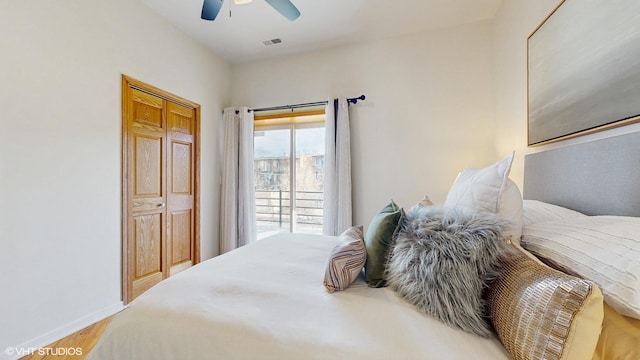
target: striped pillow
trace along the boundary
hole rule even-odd
[[[599,286],[603,293],[605,301],[620,314],[638,319],[640,318],[640,217],[604,216],[588,216],[538,223],[523,227],[522,246],[535,255],[559,270],[576,275],[594,282]]]
[[[528,225],[541,222],[558,220],[579,217],[586,217],[587,215],[581,213],[570,209],[555,205],[535,200],[523,200],[523,212],[522,217],[523,225]]]
[[[363,232],[363,226],[351,227],[341,234],[338,243],[331,252],[327,266],[324,281],[324,285],[330,293],[346,289],[357,277],[364,266],[366,259],[366,251]]]

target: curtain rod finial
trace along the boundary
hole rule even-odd
[[[365,97],[364,93],[363,95],[360,95],[359,97],[348,99],[348,102],[353,104],[357,104],[358,100],[364,101],[366,97]]]

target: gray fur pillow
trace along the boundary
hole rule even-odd
[[[490,327],[484,316],[484,302],[482,295],[484,288],[497,277],[499,265],[498,261],[506,246],[500,236],[505,223],[493,214],[484,213],[450,207],[441,207],[437,206],[423,207],[416,206],[408,211],[397,237],[396,244],[391,254],[387,270],[388,285],[398,292],[401,296],[424,312],[451,326],[486,337],[491,333]]]

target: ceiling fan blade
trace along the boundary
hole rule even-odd
[[[215,19],[219,12],[224,0],[204,0],[203,6],[202,8],[201,17],[203,20],[207,20],[211,21]]]
[[[296,20],[300,15],[300,11],[288,0],[264,0],[277,11],[285,17],[291,21]]]

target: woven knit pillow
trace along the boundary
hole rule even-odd
[[[488,314],[501,342],[514,360],[559,359],[591,359],[597,344],[603,318],[603,299],[599,288],[593,283],[552,269],[533,259],[520,250],[516,250],[501,260],[502,273],[486,292],[486,298]]]
[[[366,251],[363,236],[363,226],[349,228],[341,234],[339,241],[330,254],[325,274],[324,285],[330,293],[346,289],[357,277],[361,272],[366,260]]]
[[[619,216],[583,216],[532,224],[523,228],[522,246],[555,269],[594,281],[602,291],[606,302],[622,315],[640,319],[640,218]]]
[[[406,213],[406,218],[397,236],[387,269],[387,283],[406,300],[423,312],[434,317],[451,326],[486,337],[491,334],[490,327],[484,316],[484,306],[482,294],[488,283],[497,276],[497,262],[500,255],[507,245],[501,241],[501,231],[505,222],[492,214],[465,209],[434,206],[425,207],[415,206]]]
[[[587,215],[581,213],[570,209],[555,205],[535,200],[523,200],[522,220],[523,226],[529,225],[542,222],[573,218],[580,217],[586,217]]]

